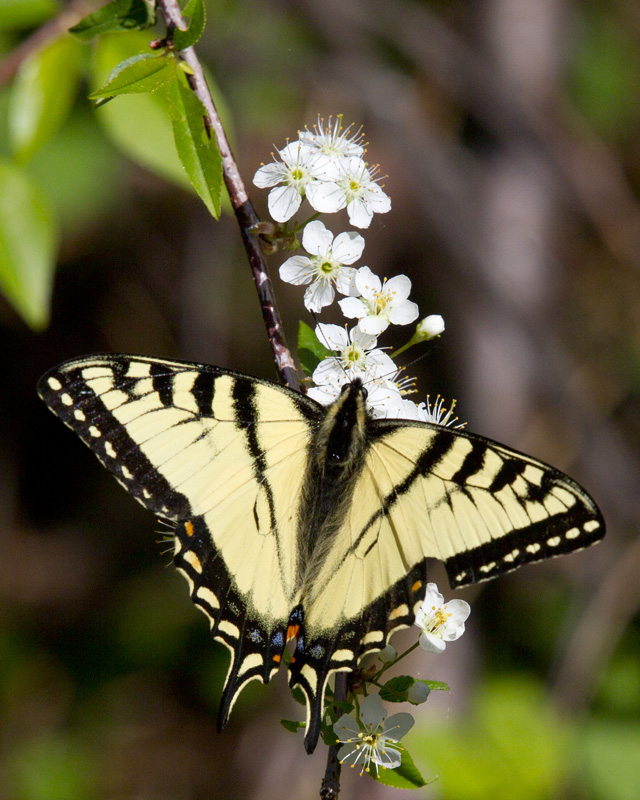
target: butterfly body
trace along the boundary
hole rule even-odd
[[[444,561],[452,586],[478,582],[534,561],[586,547],[604,536],[604,521],[589,495],[565,475],[539,461],[472,434],[421,422],[372,418],[366,407],[366,389],[356,379],[328,409],[300,394],[268,382],[207,365],[132,356],[91,356],[65,363],[41,378],[39,392],[49,407],[80,436],[127,491],[157,515],[175,525],[175,565],[188,581],[192,600],[208,616],[214,637],[228,648],[232,656],[220,708],[219,727],[223,726],[241,689],[251,680],[268,681],[278,670],[288,638],[297,642],[289,668],[291,686],[299,686],[306,696],[308,711],[305,747],[312,752],[321,728],[326,683],[330,673],[353,670],[366,653],[382,649],[394,631],[412,624],[426,590],[426,561],[430,556]]]

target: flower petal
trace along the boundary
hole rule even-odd
[[[329,349],[333,351],[340,351],[347,347],[349,343],[349,338],[347,332],[344,327],[333,324],[320,323],[315,327],[315,332],[318,339],[323,344]]]
[[[358,760],[359,755],[362,753],[362,748],[353,743],[345,743],[339,750],[337,756],[339,761],[353,767]]]
[[[360,704],[360,717],[364,725],[374,728],[380,725],[386,716],[386,712],[379,694],[371,694],[364,698]]]
[[[340,307],[343,314],[348,318],[361,318],[365,316],[367,312],[367,308],[360,298],[352,297],[347,297],[338,301]]]
[[[366,351],[369,351],[376,347],[377,339],[369,334],[363,333],[357,326],[351,329],[349,336],[351,342]],[[381,352],[380,350],[375,352]]]
[[[413,726],[415,721],[412,715],[406,712],[401,712],[393,715],[385,720],[384,727],[384,737],[392,740],[397,741],[404,737]]]
[[[339,271],[336,277],[335,284],[337,291],[344,295],[351,296],[359,294],[355,284],[356,269],[351,267],[342,267]]]
[[[446,643],[441,639],[427,632],[423,631],[420,635],[419,639],[420,647],[427,652],[438,653],[442,653],[446,647]]]
[[[411,280],[406,275],[400,274],[389,279],[385,284],[385,290],[394,296],[394,301],[398,303],[407,299],[411,291]]]
[[[419,315],[419,308],[417,304],[408,300],[406,300],[397,304],[391,304],[388,314],[389,320],[392,324],[403,325],[413,322]]]
[[[274,220],[278,222],[284,222],[290,219],[297,211],[301,204],[302,200],[300,195],[296,188],[292,186],[279,186],[274,188],[269,192],[268,201],[269,212]]]
[[[376,294],[380,292],[382,287],[381,279],[367,266],[359,268],[356,275],[356,285],[358,290],[363,297],[370,299]]]
[[[335,292],[333,286],[327,282],[316,281],[307,288],[304,295],[303,303],[308,310],[316,313],[320,313],[322,308],[331,304],[335,296]]]
[[[334,183],[329,181],[320,181],[322,182],[312,183],[307,186],[306,192],[306,196],[313,209],[322,213],[334,213],[345,207],[346,203],[346,197],[345,192]]]
[[[323,256],[331,246],[333,239],[333,235],[320,220],[316,220],[309,223],[304,229],[302,237],[302,243],[305,250],[309,253],[313,255]]]
[[[333,242],[332,251],[334,256],[341,264],[350,265],[360,258],[364,249],[365,241],[361,235],[352,231],[338,234]]]
[[[390,199],[377,183],[373,182],[367,186],[366,201],[372,212],[379,213],[386,213],[390,211],[391,207],[391,203]]]
[[[330,405],[338,396],[340,392],[339,386],[335,384],[329,384],[322,386],[309,388],[306,395],[322,405]]]
[[[373,216],[373,211],[367,203],[362,198],[354,198],[347,206],[347,210],[350,223],[356,227],[364,230],[370,226]]]
[[[384,746],[387,744],[381,740],[377,748],[375,749],[372,760],[375,764],[388,769],[394,769],[401,765],[401,752],[394,747]]]
[[[352,738],[357,738],[361,730],[360,726],[354,715],[350,714],[344,714],[334,723],[333,730],[338,739],[344,742]]]
[[[322,388],[327,386],[334,385],[344,382],[345,374],[344,370],[340,364],[340,360],[334,357],[330,357],[322,360],[315,369],[312,376],[314,382],[318,387]]]
[[[388,328],[389,324],[388,320],[380,316],[365,316],[360,319],[358,325],[363,332],[377,337],[385,330]],[[346,298],[347,300],[352,298]]]
[[[267,188],[275,185],[282,181],[286,171],[284,165],[278,162],[275,162],[264,165],[257,170],[254,176],[253,181],[254,185],[260,188]]]
[[[294,285],[306,284],[310,282],[314,273],[311,262],[306,256],[292,256],[280,266],[279,271],[280,278],[284,281]]]
[[[300,163],[300,161],[307,159],[312,156],[312,149],[306,144],[298,140],[288,143],[285,147],[278,151],[280,156],[284,162],[290,165]]]

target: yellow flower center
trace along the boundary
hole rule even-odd
[[[436,634],[442,626],[446,625],[447,621],[453,614],[445,612],[444,608],[437,608],[433,607],[432,610],[435,612],[431,620],[428,625],[427,630],[429,633]]]

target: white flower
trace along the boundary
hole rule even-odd
[[[364,332],[376,336],[383,332],[391,324],[405,325],[415,321],[419,312],[417,304],[407,299],[411,290],[411,281],[406,275],[398,275],[383,283],[368,267],[362,267],[356,272],[355,285],[361,297],[348,297],[338,302],[342,311],[346,317],[359,319],[358,327]]]
[[[299,131],[299,139],[308,146],[336,160],[348,157],[360,157],[364,153],[362,128],[352,132],[352,124],[343,131],[342,127],[342,115],[338,115],[334,123],[330,116],[325,126],[324,119],[319,117],[317,123],[312,130]]]
[[[334,733],[343,745],[338,752],[339,763],[345,763],[353,768],[357,765],[361,766],[360,774],[370,772],[372,763],[377,775],[378,768],[396,769],[400,764],[402,745],[397,743],[410,730],[414,723],[413,717],[407,712],[397,713],[386,719],[386,712],[379,695],[369,695],[360,702],[360,723],[353,714],[342,716],[333,726]]]
[[[443,596],[439,592],[435,583],[428,583],[425,598],[416,615],[415,623],[422,631],[419,638],[420,646],[428,652],[441,653],[446,649],[446,642],[455,641],[464,633],[466,620],[470,613],[470,607],[468,603],[462,600],[454,599],[445,604]]]
[[[282,280],[295,285],[311,283],[304,294],[304,305],[308,310],[319,313],[323,307],[332,303],[335,296],[333,283],[341,294],[347,295],[355,293],[355,281],[356,269],[345,265],[351,264],[360,258],[365,244],[363,237],[355,232],[344,232],[334,238],[331,232],[319,221],[314,221],[305,226],[302,238],[303,247],[311,257],[297,255],[290,258],[281,265],[279,272]]]
[[[368,380],[381,376],[392,376],[398,371],[392,359],[380,349],[376,347],[377,341],[375,337],[364,333],[356,326],[348,334],[344,327],[319,323],[315,330],[317,338],[328,348],[338,354],[326,358],[317,366],[313,374],[313,380],[316,385],[324,385],[336,383],[340,385],[357,377],[364,377]]]
[[[445,329],[445,324],[442,316],[433,314],[426,317],[417,325],[416,334],[423,340],[428,340],[436,337],[442,334]]]
[[[318,182],[308,187],[307,198],[314,209],[322,213],[334,213],[346,207],[351,224],[359,228],[368,228],[375,213],[385,213],[391,210],[391,201],[374,179],[371,171],[362,159],[352,156],[330,164],[323,182]]]
[[[279,151],[282,162],[275,161],[259,168],[253,178],[254,184],[260,188],[275,187],[269,192],[268,201],[269,212],[276,222],[285,222],[293,216],[300,206],[303,197],[311,185],[325,180],[326,170],[331,161],[329,157],[311,149],[301,142],[292,142]]]

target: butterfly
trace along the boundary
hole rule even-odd
[[[306,750],[313,752],[321,729],[327,680],[332,673],[354,670],[365,654],[381,650],[395,630],[410,626],[425,595],[427,558],[443,560],[452,587],[468,585],[508,572],[523,564],[581,549],[603,538],[605,521],[591,497],[568,476],[537,460],[471,433],[424,422],[373,418],[367,408],[367,389],[359,379],[345,384],[339,397],[328,407],[282,386],[213,366],[139,356],[97,355],[69,361],[42,376],[37,390],[50,409],[78,434],[130,495],[174,528],[174,564],[187,580],[192,600],[209,618],[213,636],[230,650],[230,664],[220,705],[217,727],[223,727],[242,688],[253,679],[267,683],[279,669],[287,641],[296,639],[289,665],[290,686],[301,688],[307,701]]]

